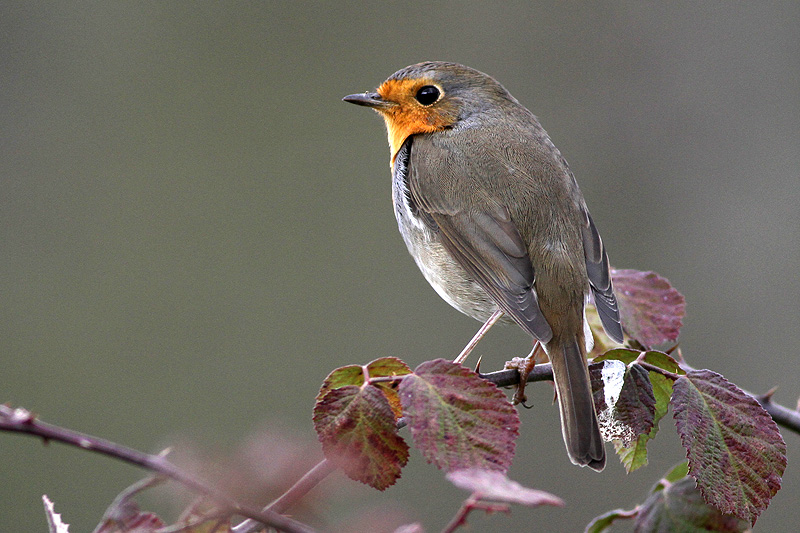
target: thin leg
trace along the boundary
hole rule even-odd
[[[534,340],[534,342],[532,350],[528,356],[522,360],[516,359],[515,364],[512,366],[517,369],[520,375],[520,380],[514,395],[513,394],[512,402],[514,405],[522,403],[524,406],[526,401],[525,388],[529,374],[532,372],[536,364],[537,357],[537,353],[544,349],[538,340]]]
[[[454,363],[458,364],[462,364],[467,357],[489,330],[500,318],[503,314],[503,311],[497,310],[491,315],[461,352],[454,360]]]

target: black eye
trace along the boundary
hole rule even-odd
[[[438,88],[434,86],[430,85],[426,85],[418,90],[415,96],[416,99],[421,105],[426,106],[430,105],[436,102],[440,96],[440,92]]]

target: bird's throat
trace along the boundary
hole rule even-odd
[[[391,160],[390,164],[393,166],[398,153],[403,144],[409,136],[422,133],[428,133],[440,130],[444,128],[444,124],[438,124],[434,121],[430,121],[430,115],[417,114],[413,113],[387,113],[382,113],[386,124],[388,136],[388,141],[390,146]]]

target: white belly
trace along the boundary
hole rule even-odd
[[[394,210],[400,232],[411,255],[425,278],[441,297],[452,306],[462,312],[480,321],[485,321],[498,307],[485,291],[481,288],[451,256],[438,239],[437,233],[431,230],[421,219],[414,215],[409,204],[401,172],[393,172],[393,198]]]

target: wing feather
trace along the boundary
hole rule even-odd
[[[413,202],[419,210],[423,220],[430,220],[429,227],[438,232],[443,245],[464,269],[492,298],[503,311],[523,328],[540,341],[547,342],[552,338],[552,331],[540,308],[534,284],[535,274],[525,243],[506,206],[490,201],[468,202],[469,207],[458,209],[442,192],[429,184],[420,183],[417,164],[412,164],[408,180],[408,186]]]
[[[618,304],[614,294],[607,254],[598,231],[588,210],[584,209],[585,223],[582,227],[582,235],[587,272],[594,299],[596,309],[606,332],[614,341],[622,343],[623,339],[623,334],[621,326]]]

